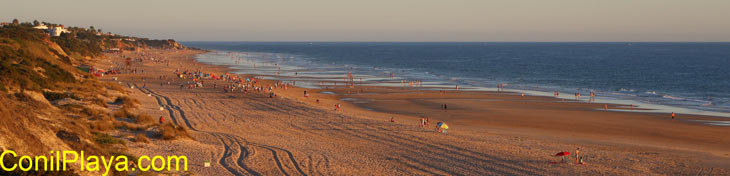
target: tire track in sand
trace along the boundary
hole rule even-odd
[[[183,120],[188,128],[194,131],[204,133],[216,137],[223,144],[224,150],[219,162],[227,171],[234,175],[262,175],[257,172],[250,169],[243,164],[242,160],[245,160],[245,158],[241,158],[249,156],[242,153],[236,158],[230,159],[233,155],[234,151],[236,154],[241,152],[235,152],[229,144],[233,144],[232,140],[224,138],[220,134],[213,132],[202,131],[198,130],[191,125],[184,112],[180,107],[173,104],[171,100],[167,97],[150,90],[148,88],[138,87],[135,82],[135,87],[143,93],[148,94],[154,96],[157,100],[159,105],[168,111],[169,111],[170,117],[175,125],[180,125],[178,120]],[[227,161],[230,160],[235,160],[235,167],[231,166]],[[243,148],[243,146],[239,144],[238,148]],[[177,113],[180,116],[176,116]]]
[[[187,118],[184,111],[178,106],[172,103],[171,99],[168,97],[155,92],[145,87],[138,87],[135,82],[135,87],[143,93],[151,95],[157,99],[158,104],[168,111],[172,120],[175,125],[179,125],[181,119],[187,127],[194,131],[208,134],[217,138],[224,146],[224,151],[221,158],[219,159],[219,163],[233,175],[261,175],[260,173],[246,166],[244,161],[251,155],[246,149],[252,148],[247,146],[259,147],[270,151],[277,166],[280,172],[285,175],[290,175],[286,168],[293,166],[296,172],[291,172],[301,175],[308,175],[300,166],[292,152],[282,148],[258,144],[248,142],[236,135],[217,132],[212,132],[199,130],[192,126],[190,122]],[[292,166],[282,161],[279,157],[277,150],[285,152],[285,158],[289,160]],[[236,167],[230,165],[228,160],[232,160]],[[238,158],[230,159],[234,154],[238,154]],[[175,115],[179,113],[179,117]]]

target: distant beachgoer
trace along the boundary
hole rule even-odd
[[[525,93],[523,93],[525,92],[521,93],[521,97],[525,97]]]
[[[421,121],[419,125],[417,126],[421,127],[424,127],[425,125],[425,118],[423,117],[421,117],[420,121],[421,119]]]
[[[580,159],[579,161],[580,157],[579,158],[580,151],[580,147],[578,147],[575,152],[576,165],[577,164],[578,164],[580,163]]]
[[[392,122],[396,122],[395,121],[394,117],[391,117],[390,121]]]
[[[160,116],[159,118],[160,124],[163,124],[164,122],[164,116]]]
[[[675,114],[673,111],[671,114],[671,119],[674,120],[675,118]]]
[[[319,103],[319,99],[316,99],[316,103]]]
[[[604,105],[604,110],[607,110],[608,108],[607,104]]]

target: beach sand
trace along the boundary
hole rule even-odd
[[[230,71],[220,66],[207,65],[195,62],[192,57],[203,51],[185,50],[142,50],[147,53],[170,60],[169,67],[164,63],[145,62],[136,66],[145,73],[112,75],[107,75],[101,79],[110,82],[113,75],[119,77],[118,83],[125,85],[133,97],[141,100],[140,112],[172,119],[167,122],[188,128],[194,139],[154,140],[150,143],[130,143],[130,153],[137,155],[186,155],[189,159],[189,173],[196,175],[696,175],[700,173],[716,175],[730,175],[730,127],[705,125],[692,120],[727,120],[724,118],[678,114],[678,120],[671,121],[669,114],[603,111],[604,104],[558,100],[551,97],[521,96],[517,93],[503,92],[449,91],[444,94],[437,92],[395,87],[364,87],[309,90],[310,98],[303,97],[304,88],[291,87],[274,89],[278,97],[270,99],[266,93],[223,93],[223,81],[205,80],[205,87],[193,89],[180,88],[179,84],[189,81],[175,78],[174,69],[194,71],[199,70],[217,75]],[[561,151],[574,153],[576,148],[580,148],[586,164],[554,164],[562,158],[552,156]],[[107,60],[96,64],[99,69],[124,62],[120,55],[114,54]],[[434,125],[439,121],[446,121],[450,127],[447,134],[435,132]],[[420,116],[430,116],[431,125],[425,128],[417,127]],[[165,80],[157,79],[161,74],[173,78],[169,86]],[[342,111],[333,111],[336,103],[342,103]],[[610,105],[609,109],[625,108],[625,105]],[[448,104],[448,110],[441,110],[440,104]],[[211,167],[203,167],[204,161],[211,161]],[[126,52],[125,57],[137,57],[132,53]],[[397,122],[389,122],[392,116]]]

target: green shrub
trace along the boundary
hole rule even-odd
[[[108,145],[115,144],[125,144],[124,141],[121,140],[108,134],[95,132],[94,135],[94,141],[99,144],[105,144],[103,145],[110,144]]]

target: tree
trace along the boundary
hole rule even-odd
[[[39,26],[40,24],[41,23],[37,20],[34,20],[33,23],[34,26]]]
[[[12,24],[14,25],[18,25],[19,23],[18,19],[13,19]]]

